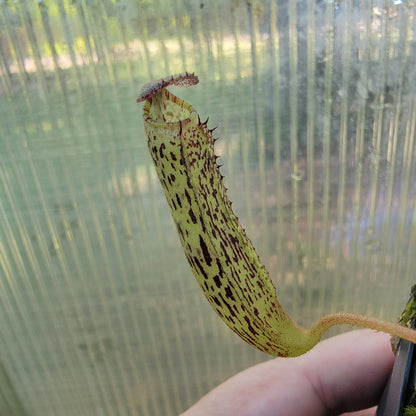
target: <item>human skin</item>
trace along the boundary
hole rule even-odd
[[[394,358],[391,348],[389,335],[368,330],[357,330],[330,338],[320,343],[308,353],[296,358],[278,358],[259,364],[237,374],[210,392],[181,416],[300,416],[304,415],[313,416],[345,415],[364,416],[375,415],[376,410],[375,406],[378,402],[393,366]]]

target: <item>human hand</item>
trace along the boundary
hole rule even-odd
[[[358,330],[327,339],[319,344],[309,352],[297,358],[277,358],[252,367],[234,376],[210,392],[181,416],[184,416],[316,416],[338,415],[348,411],[350,416],[374,416],[376,409],[370,407],[377,404],[392,368],[394,359],[390,344],[390,336],[383,333],[376,333],[371,330]]]

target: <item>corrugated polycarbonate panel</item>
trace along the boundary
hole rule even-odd
[[[299,323],[308,326],[331,311],[349,311],[395,320],[405,303],[414,278],[416,233],[416,179],[415,136],[416,110],[416,6],[411,1],[293,0],[266,1],[126,0],[0,1],[0,415],[34,415],[174,415],[184,410],[211,388],[242,369],[269,358],[239,340],[219,319],[204,298],[189,269],[146,146],[142,120],[142,105],[134,102],[141,86],[150,80],[185,71],[196,72],[201,84],[190,88],[171,90],[192,104],[220,138],[216,145],[234,209],[274,280],[281,303]]]

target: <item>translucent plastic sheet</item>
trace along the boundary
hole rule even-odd
[[[284,308],[306,327],[328,312],[345,310],[395,320],[405,302],[414,279],[416,231],[416,177],[415,138],[416,116],[416,6],[413,1],[298,1],[84,0],[29,1],[0,1],[0,415],[177,415],[211,388],[239,370],[266,359],[227,329],[207,304],[188,267],[147,150],[142,123],[142,105],[134,103],[140,87],[149,80],[184,71],[196,72],[201,84],[175,92],[194,105],[221,138],[216,145],[224,165],[222,169],[233,206],[271,274]]]

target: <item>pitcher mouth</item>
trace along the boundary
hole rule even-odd
[[[173,85],[181,87],[185,87],[195,85],[199,83],[199,78],[193,73],[184,72],[186,73],[175,74],[177,75],[171,75],[156,81],[152,81],[143,86],[140,92],[139,96],[136,101],[139,102],[147,100],[159,91],[171,85]]]
[[[143,109],[143,113],[145,121],[155,126],[159,126],[163,125],[164,127],[177,125],[179,123],[186,124],[196,119],[198,123],[199,118],[197,113],[193,106],[171,93],[165,88],[163,88],[154,94],[146,99]]]

